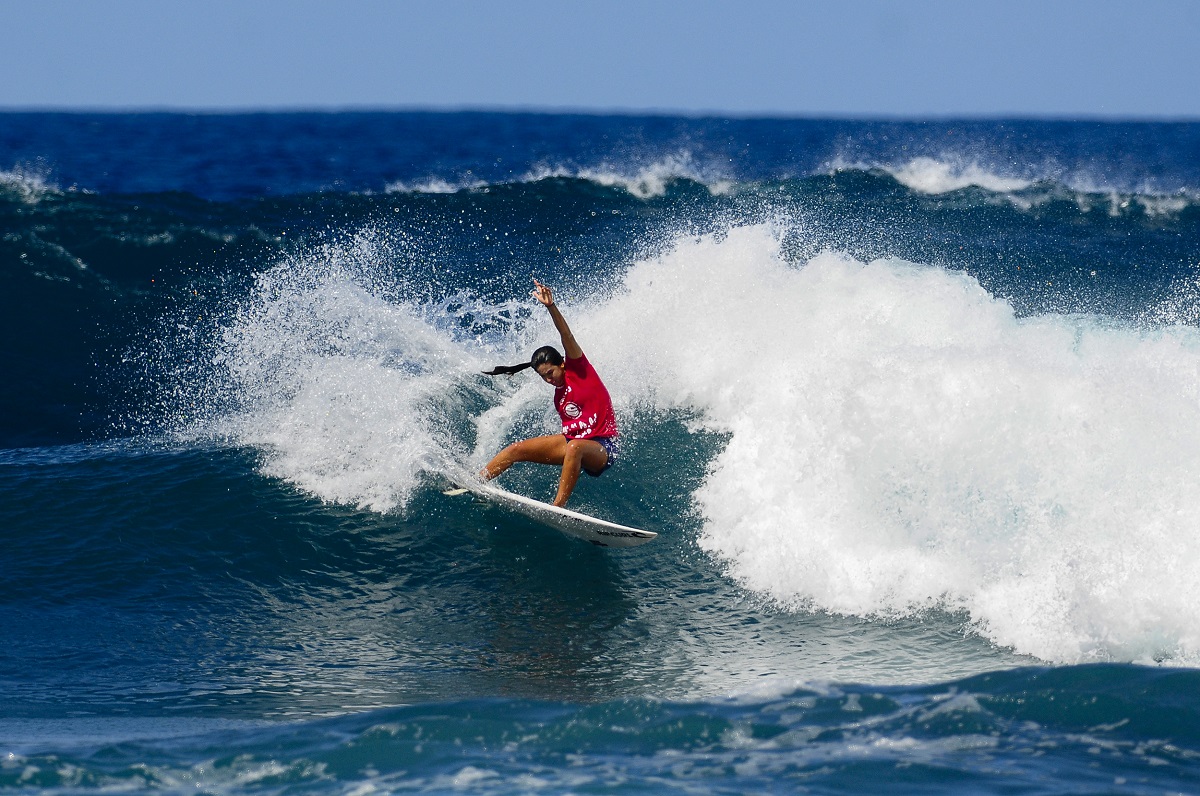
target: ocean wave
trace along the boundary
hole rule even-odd
[[[618,282],[571,304],[571,322],[625,413],[638,406],[695,417],[695,426],[728,438],[693,498],[705,521],[699,542],[742,587],[789,610],[871,617],[915,617],[933,609],[964,613],[977,631],[997,645],[1049,661],[1163,661],[1200,666],[1200,549],[1191,530],[1200,522],[1200,502],[1191,486],[1200,476],[1200,333],[1189,327],[1136,327],[1086,316],[1037,315],[1023,319],[966,273],[890,259],[865,262],[827,251],[795,266],[780,253],[784,230],[756,224],[709,236],[679,238],[668,253],[632,264]],[[495,361],[516,359],[553,333],[546,318],[515,305],[462,295],[457,311],[392,278],[395,253],[386,237],[367,233],[295,252],[264,273],[217,334],[202,392],[224,396],[233,409],[208,428],[264,452],[263,470],[327,501],[386,511],[405,507],[429,474],[477,467],[511,435],[549,429],[543,386],[532,381],[513,387],[481,379],[477,373]],[[488,318],[492,334],[460,319]],[[195,395],[181,403],[194,417]]]
[[[8,171],[0,171],[0,195],[8,194],[27,204],[35,204],[47,196],[60,193],[60,189],[52,183],[46,169],[23,165],[19,165]]]
[[[737,184],[735,180],[709,174],[710,169],[702,168],[689,152],[681,152],[646,164],[625,166],[606,163],[591,167],[543,164],[536,165],[518,177],[489,182],[473,176],[450,178],[432,176],[420,181],[398,181],[388,184],[385,190],[389,193],[415,193],[448,194],[466,190],[475,190],[502,185],[539,183],[544,180],[561,179],[583,180],[607,188],[617,188],[641,200],[664,196],[673,181],[684,180],[704,185],[713,196],[728,194]]]
[[[927,194],[941,194],[969,187],[979,187],[992,192],[1007,193],[1023,190],[1032,184],[1031,180],[997,174],[975,162],[949,161],[926,157],[917,157],[898,166],[882,166],[881,168],[899,182],[912,190]]]
[[[385,191],[395,194],[453,194],[462,191],[479,191],[504,186],[532,186],[547,180],[579,180],[606,188],[618,190],[643,201],[665,196],[673,183],[691,183],[704,188],[714,198],[748,192],[776,200],[796,192],[804,194],[809,183],[841,173],[856,173],[887,177],[918,196],[937,198],[971,189],[982,192],[985,202],[1007,205],[1027,213],[1060,203],[1072,205],[1082,214],[1101,213],[1113,218],[1140,217],[1152,220],[1169,220],[1200,206],[1200,192],[1160,189],[1148,184],[1134,189],[1113,187],[1083,175],[1068,175],[1048,168],[1026,176],[1008,175],[969,159],[918,157],[895,164],[836,160],[810,173],[787,177],[754,178],[722,176],[699,165],[686,153],[639,166],[604,165],[592,167],[542,164],[515,178],[489,181],[470,176],[452,178],[432,177],[417,181],[389,183]]]
[[[1136,329],[1084,317],[1041,316],[1018,320],[1010,305],[990,295],[969,275],[892,260],[865,263],[827,252],[796,268],[783,261],[771,229],[748,226],[718,237],[679,241],[673,253],[634,265],[625,280],[625,291],[587,321],[606,331],[603,355],[613,392],[698,413],[704,426],[730,435],[695,498],[707,521],[701,542],[743,586],[788,608],[868,617],[911,616],[935,607],[969,612],[973,626],[996,644],[1049,661],[1128,660],[1200,664],[1200,550],[1192,530],[1200,520],[1200,501],[1189,486],[1200,476],[1200,336],[1190,328]]]
[[[1000,645],[1053,661],[1160,659],[1200,664],[1200,553],[1189,530],[1200,522],[1200,505],[1189,485],[1200,477],[1200,362],[1195,329],[1140,331],[1081,318],[1042,316],[1022,320],[965,274],[889,260],[866,263],[826,253],[795,269],[780,258],[777,237],[768,227],[747,227],[722,236],[679,241],[672,253],[631,267],[621,294],[605,304],[573,308],[573,323],[617,396],[699,414],[703,425],[730,437],[695,499],[707,519],[701,543],[747,588],[793,609],[870,616],[903,616],[938,607],[967,611],[980,632]],[[267,451],[265,470],[325,499],[387,511],[403,503],[419,486],[422,472],[460,466],[469,456],[460,439],[465,400],[492,411],[476,415],[475,459],[497,447],[513,421],[541,397],[534,385],[503,397],[473,383],[483,352],[423,318],[420,304],[389,301],[364,286],[382,255],[369,240],[351,248],[323,248],[265,273],[235,322],[225,328],[218,360],[247,408],[234,423],[237,440]]]
[[[834,159],[827,167],[829,173],[848,172],[875,172],[885,174],[910,190],[920,194],[938,196],[971,188],[980,189],[1023,211],[1033,210],[1053,202],[1072,202],[1082,213],[1103,212],[1112,217],[1140,214],[1148,218],[1170,218],[1200,203],[1200,194],[1180,189],[1162,189],[1147,183],[1135,188],[1116,188],[1085,174],[1073,175],[1051,167],[1030,170],[1023,176],[1002,173],[975,160],[949,156],[938,158],[921,156],[897,163],[882,163]]]
[[[1113,189],[1093,186],[1085,182],[1074,185],[1069,185],[1040,182],[1025,189],[1000,194],[1003,200],[1022,211],[1030,211],[1055,202],[1065,202],[1074,205],[1082,214],[1102,213],[1112,218],[1133,217],[1140,216],[1152,220],[1168,220],[1178,217],[1182,213],[1200,205],[1200,195],[1193,195],[1185,192],[1167,193],[1157,193],[1148,188],[1140,192],[1117,191]]]
[[[489,186],[486,181],[470,178],[459,179],[452,181],[439,177],[429,177],[423,180],[406,182],[398,181],[388,183],[385,188],[385,193],[418,194],[452,194],[460,191],[477,189]]]
[[[648,199],[665,195],[671,182],[677,180],[687,180],[704,185],[712,195],[721,195],[730,192],[736,184],[734,180],[710,174],[708,169],[701,167],[689,152],[681,152],[641,166],[623,167],[607,164],[595,167],[573,168],[558,166],[539,166],[529,172],[521,181],[534,182],[549,178],[570,178],[587,180],[606,187],[617,187],[640,199]]]

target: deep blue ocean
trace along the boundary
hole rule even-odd
[[[0,791],[224,793],[1200,793],[1200,123],[1005,121],[908,122],[412,112],[215,115],[0,113]],[[625,443],[620,465],[579,485],[571,507],[660,533],[653,543],[624,551],[594,548],[490,506],[440,494],[447,482],[515,439],[556,429],[549,387],[528,373],[492,379],[479,372],[558,340],[546,314],[529,296],[533,276],[547,283],[614,398]],[[503,486],[543,500],[555,494],[557,471],[525,464],[502,476]]]

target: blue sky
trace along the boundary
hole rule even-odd
[[[1200,118],[1200,0],[1016,0],[977,2],[943,0],[807,2],[775,0],[639,2],[363,0],[0,0],[0,108],[160,108],[193,109],[398,108],[529,108],[823,116],[1004,116]]]

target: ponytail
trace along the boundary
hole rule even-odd
[[[551,346],[543,346],[536,350],[528,362],[509,366],[496,366],[493,370],[484,372],[485,375],[511,375],[527,368],[537,369],[540,365],[548,363],[557,366],[561,366],[564,360],[557,350]]]
[[[492,376],[501,375],[511,375],[532,366],[529,362],[519,364],[510,366],[495,366],[492,370],[482,372],[486,375]]]

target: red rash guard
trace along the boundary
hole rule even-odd
[[[562,432],[568,440],[619,436],[610,396],[595,370],[584,355],[577,359],[567,358],[564,363],[565,386],[555,389],[554,403],[562,421]]]

